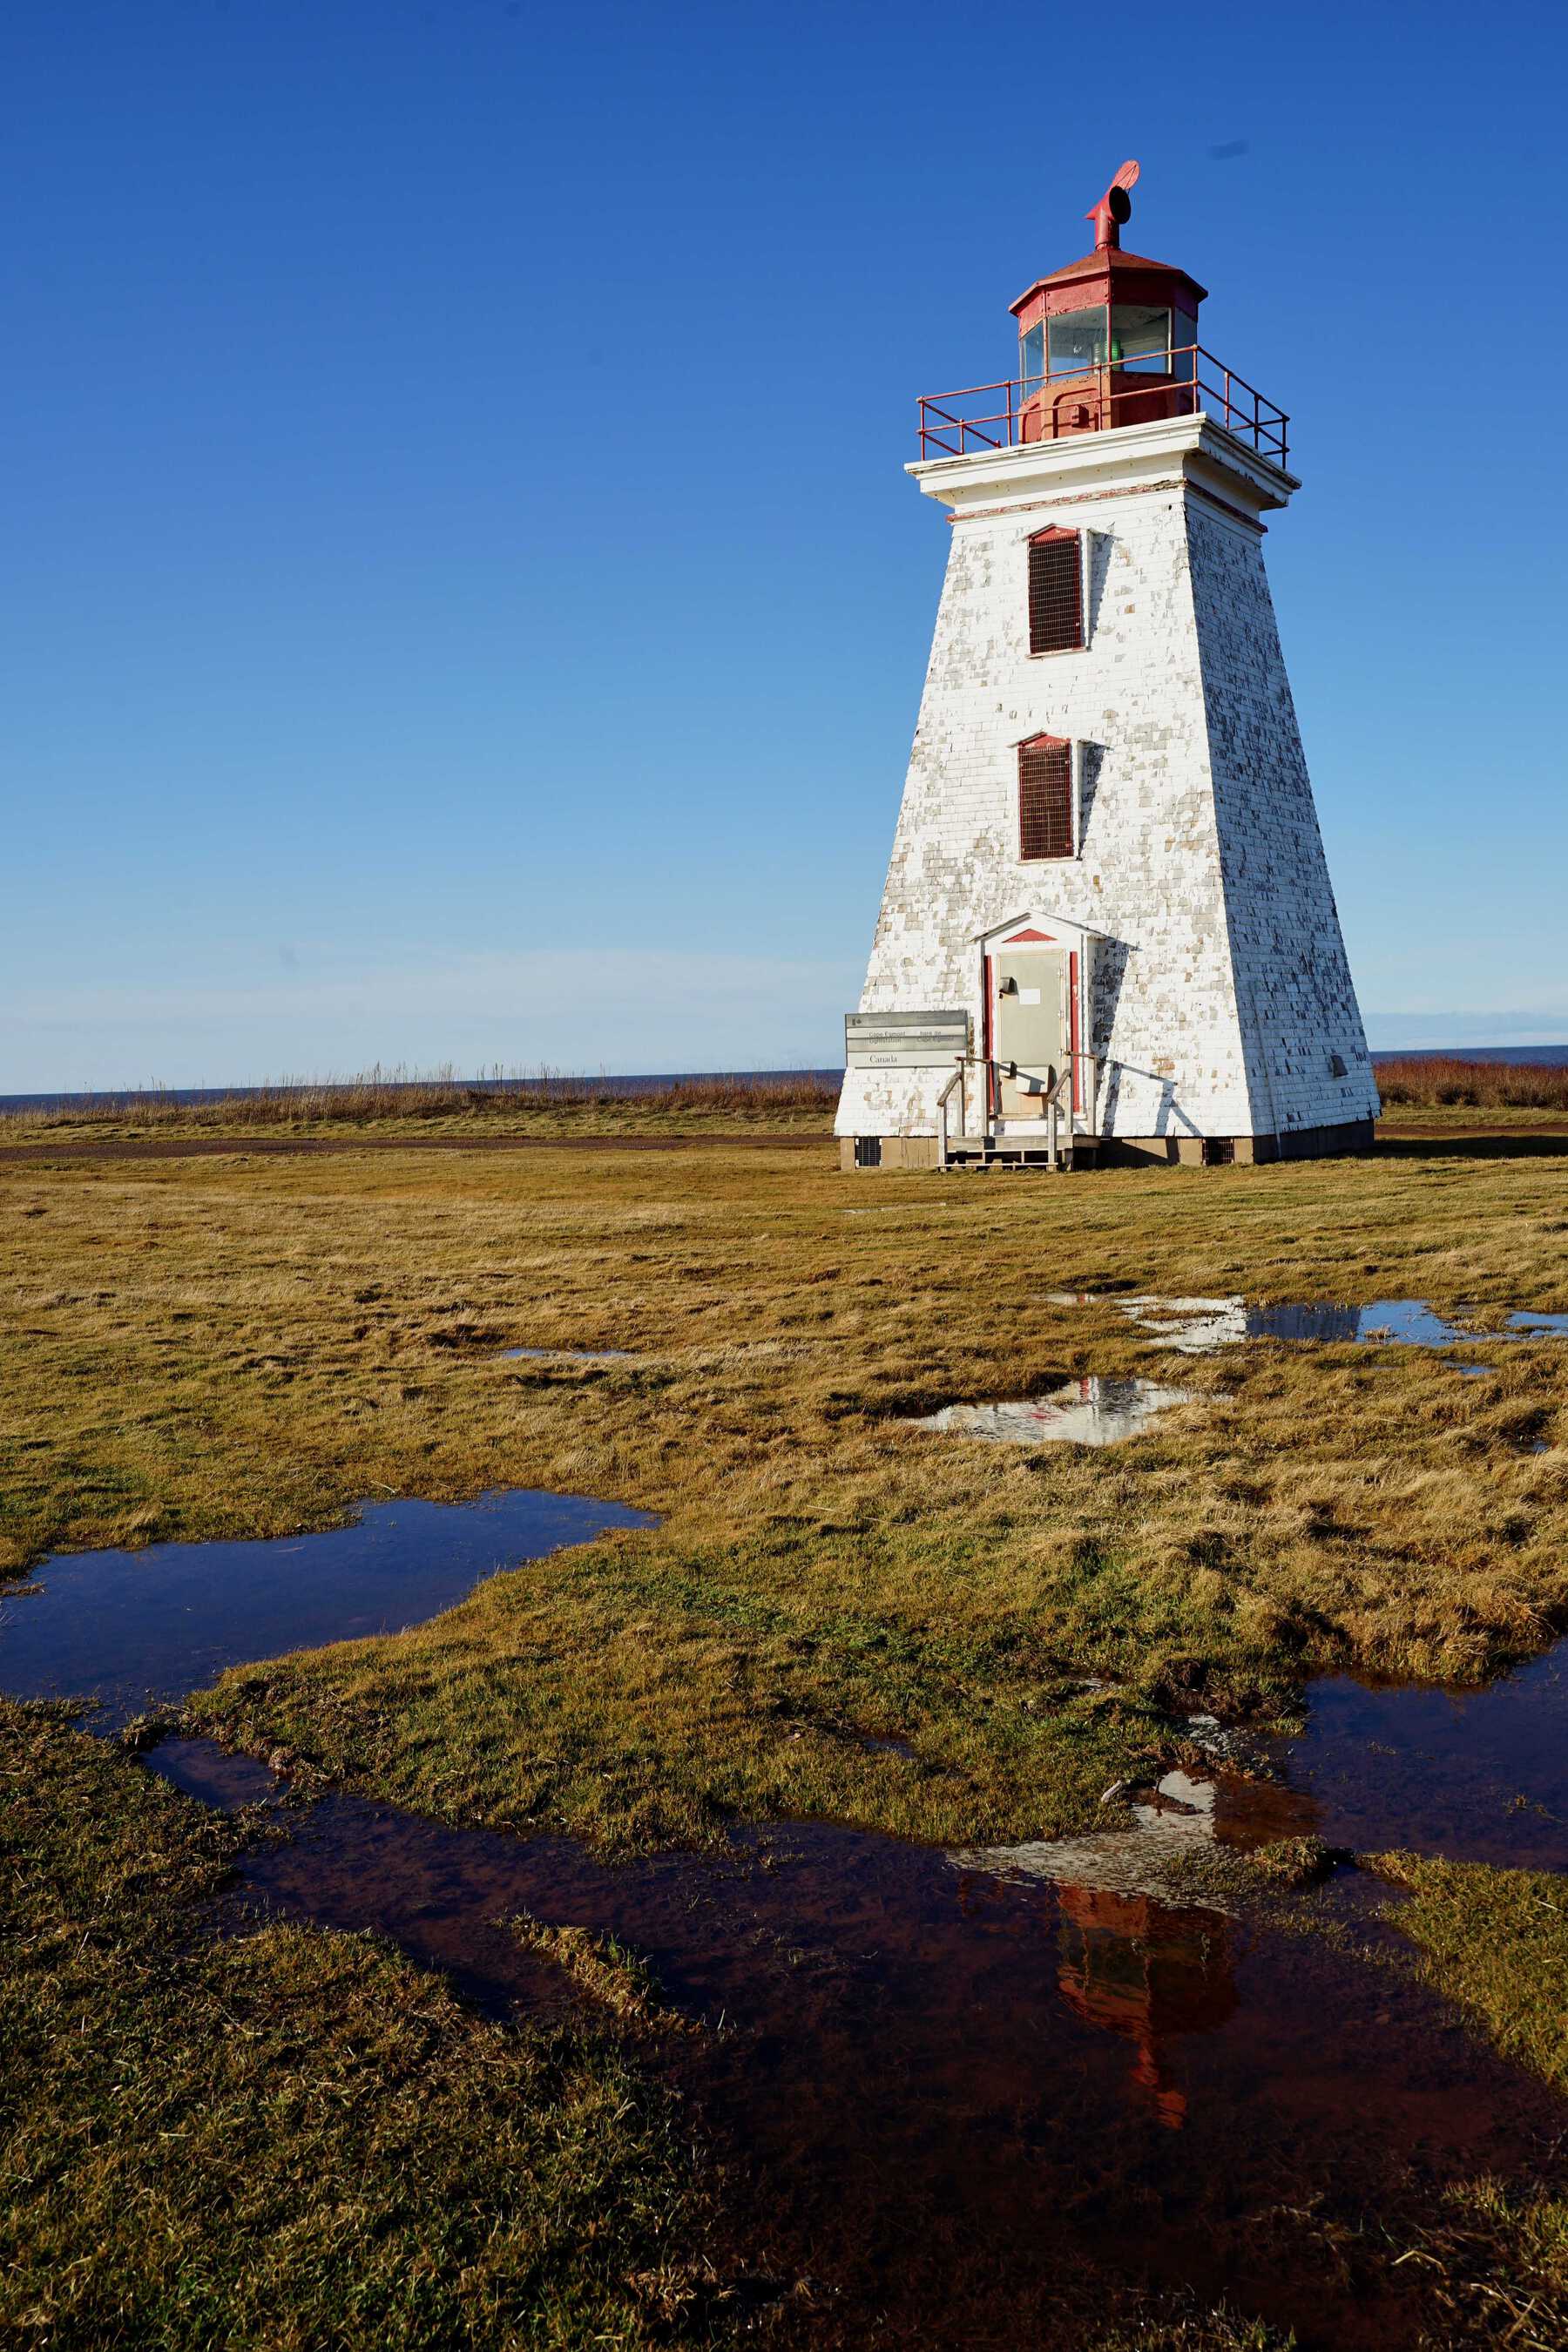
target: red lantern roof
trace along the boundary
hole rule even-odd
[[[1077,307],[1087,296],[1092,303],[1092,289],[1099,285],[1108,290],[1099,298],[1129,301],[1163,301],[1194,316],[1208,290],[1179,268],[1124,251],[1118,247],[1100,249],[1036,281],[1009,308],[1019,318],[1028,306],[1052,288],[1072,289],[1073,302],[1040,302],[1040,310]]]

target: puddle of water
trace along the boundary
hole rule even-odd
[[[1056,1441],[1102,1446],[1139,1434],[1162,1412],[1194,1400],[1190,1391],[1161,1387],[1146,1381],[1088,1376],[1067,1382],[1038,1398],[979,1403],[954,1403],[910,1422],[911,1427],[1028,1446]]]
[[[1352,1328],[1344,1335],[1361,1343],[1405,1345],[1427,1348],[1444,1348],[1479,1336],[1438,1316],[1426,1302],[1409,1299],[1378,1301],[1358,1308],[1338,1310],[1350,1317]],[[1257,1329],[1248,1335],[1289,1339],[1319,1336],[1295,1328],[1299,1317],[1315,1310],[1287,1307],[1249,1308],[1247,1319],[1257,1318]]]
[[[1500,1681],[1470,1689],[1369,1685],[1346,1677],[1326,1679],[1310,1686],[1307,1727],[1298,1738],[1268,1743],[1275,1765],[1315,1808],[1319,1833],[1331,1843],[1369,1852],[1398,1846],[1456,1859],[1568,1873],[1568,1643],[1563,1643]]]
[[[1249,1340],[1268,1339],[1289,1342],[1390,1344],[1438,1349],[1568,1335],[1568,1315],[1521,1310],[1510,1312],[1502,1328],[1488,1330],[1446,1320],[1423,1300],[1388,1299],[1356,1307],[1326,1301],[1253,1306],[1238,1296],[1210,1298],[1054,1293],[1050,1303],[1067,1306],[1109,1304],[1164,1347],[1182,1353],[1201,1354]]]
[[[352,1527],[297,1538],[181,1543],[57,1556],[45,1563],[26,1592],[0,1595],[0,1688],[16,1698],[95,1698],[94,1730],[116,1729],[152,1702],[177,1703],[232,1665],[308,1646],[398,1630],[455,1605],[487,1574],[612,1529],[656,1525],[651,1515],[587,1497],[514,1489],[492,1492],[463,1506],[410,1500],[366,1505]]]
[[[637,1360],[631,1352],[618,1349],[592,1350],[518,1346],[500,1350],[497,1360],[529,1360],[594,1362],[616,1362]]]
[[[814,2347],[963,2347],[1082,2344],[1102,2279],[1221,2294],[1319,2345],[1386,2347],[1415,2341],[1414,2277],[1397,2270],[1352,2286],[1259,2225],[1262,2216],[1322,2196],[1394,2211],[1407,2164],[1430,2186],[1484,2171],[1537,2179],[1563,2110],[1544,2089],[1468,2040],[1419,1986],[1348,1959],[1318,1938],[1290,1939],[1193,1904],[1029,1867],[1027,1848],[961,1857],[820,1823],[743,1832],[721,1860],[665,1854],[611,1866],[568,1841],[449,1828],[341,1795],[295,1814],[290,1842],[266,1842],[242,1857],[239,1902],[260,1913],[384,1933],[491,2011],[563,2010],[575,1997],[563,1977],[499,1925],[518,1911],[618,1937],[650,1960],[670,2000],[709,2030],[669,2037],[658,2055],[731,2179],[735,2225],[753,2273],[816,2282],[809,2339]],[[211,1802],[263,1796],[270,1778],[200,1743],[169,1741],[150,1755],[151,1768]],[[1152,1813],[1207,1825],[1191,1836],[1251,1836],[1245,1790],[1168,1775]]]

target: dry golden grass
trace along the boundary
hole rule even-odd
[[[820,1813],[963,1843],[1079,1823],[1108,1783],[1176,1739],[1183,1708],[1277,1709],[1317,1665],[1352,1661],[1428,1674],[1482,1671],[1568,1622],[1568,1349],[1494,1342],[1485,1381],[1412,1349],[1253,1348],[1173,1368],[1112,1306],[1056,1307],[1054,1289],[1347,1299],[1427,1296],[1441,1308],[1568,1307],[1564,1161],[1527,1133],[1490,1157],[1411,1140],[1363,1161],[1032,1179],[839,1176],[830,1148],[338,1153],[36,1164],[0,1161],[4,1541],[14,1570],[58,1547],[297,1529],[342,1517],[359,1496],[532,1485],[611,1496],[662,1512],[664,1523],[500,1574],[430,1627],[237,1672],[206,1704],[227,1736],[289,1745],[337,1777],[451,1816],[569,1826],[612,1845],[716,1836],[735,1815]],[[341,2315],[382,2341],[499,2340],[519,2262],[542,2341],[701,2340],[728,2316],[704,2301],[704,2210],[679,2197],[680,2151],[658,2099],[608,2042],[505,2049],[383,1953],[305,1929],[274,1929],[247,1947],[191,1948],[190,1909],[229,1832],[29,1709],[11,1713],[39,1921],[7,2056],[24,2123],[15,2294],[68,2340],[112,2342],[117,2312],[148,2341],[257,2341],[359,2340]],[[1565,2316],[1563,2205],[1477,2183],[1387,2241],[1386,2261],[1419,2263],[1451,2343],[1558,2343]],[[1411,1926],[1438,1980],[1527,2062],[1561,2072],[1560,1919],[1521,1905],[1511,1874],[1443,1878],[1428,1864]],[[1080,1370],[1154,1372],[1201,1398],[1125,1448],[1015,1451],[911,1432],[901,1417],[951,1396],[1014,1396]],[[656,1991],[623,1952],[569,1929],[522,1927],[647,2053]],[[1244,2318],[1196,2312],[1119,2326],[1109,2288],[1104,2347],[1256,2347],[1286,2341]],[[302,2198],[273,2255],[280,2099],[306,2118]],[[427,2248],[414,2320],[387,2319],[410,2226]],[[627,1349],[631,1362],[498,1361],[512,1345]],[[239,2152],[245,2193],[233,2211],[213,2204]]]
[[[1415,1055],[1381,1059],[1375,1070],[1379,1090],[1384,1106],[1537,1108],[1568,1113],[1568,1066],[1548,1064],[1483,1062],[1447,1055],[1428,1056]]]
[[[741,1128],[830,1124],[838,1091],[810,1072],[697,1076],[652,1083],[646,1092],[627,1093],[624,1083],[552,1072],[494,1072],[468,1080],[449,1067],[428,1074],[379,1067],[344,1078],[289,1079],[199,1102],[183,1101],[174,1090],[153,1087],[132,1096],[78,1097],[55,1108],[0,1108],[0,1140],[334,1133],[354,1129],[476,1135],[658,1129],[678,1119],[701,1129],[719,1121]]]
[[[343,1077],[283,1079],[199,1102],[182,1101],[174,1090],[153,1086],[134,1094],[73,1097],[56,1108],[0,1108],[0,1139],[339,1134],[349,1131],[457,1135],[642,1132],[677,1125],[698,1133],[717,1126],[826,1131],[837,1106],[837,1086],[811,1072],[714,1075],[650,1083],[647,1092],[627,1093],[625,1082],[550,1070],[500,1069],[466,1078],[450,1065],[428,1072],[378,1066]],[[1385,1110],[1529,1110],[1560,1117],[1568,1111],[1568,1067],[1411,1055],[1381,1058],[1376,1074]]]
[[[503,1574],[428,1628],[233,1675],[210,1706],[232,1737],[286,1741],[337,1776],[450,1815],[561,1823],[612,1843],[710,1837],[734,1815],[826,1813],[933,1838],[1033,1833],[1081,1822],[1108,1781],[1163,1744],[1184,1706],[1275,1710],[1315,1667],[1352,1661],[1424,1675],[1473,1674],[1541,1643],[1568,1615],[1568,1356],[1555,1344],[1495,1347],[1495,1378],[1473,1381],[1415,1349],[1256,1348],[1180,1368],[1201,1399],[1124,1448],[1016,1451],[911,1432],[902,1417],[947,1398],[1022,1395],[1076,1372],[1171,1370],[1114,1309],[1052,1307],[1056,1288],[1358,1300],[1410,1294],[1452,1306],[1568,1307],[1562,1161],[1524,1152],[1479,1160],[1414,1145],[1360,1161],[1048,1178],[842,1177],[823,1150],[400,1154],[0,1168],[5,1262],[5,1539],[16,1570],[54,1548],[321,1526],[368,1496],[526,1485],[604,1495],[660,1511],[665,1523]],[[628,1349],[632,1363],[498,1362],[506,1345]],[[913,1758],[866,1744],[892,1734]]]

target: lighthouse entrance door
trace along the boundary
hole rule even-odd
[[[1058,949],[1001,947],[990,958],[994,1052],[996,1073],[997,1109],[1004,1118],[1045,1118],[1048,1096],[1068,1066],[1070,1045],[1068,956]]]

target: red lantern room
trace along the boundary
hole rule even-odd
[[[1020,352],[1016,438],[1028,442],[1193,414],[1199,405],[1197,313],[1206,291],[1181,269],[1121,250],[1120,230],[1131,213],[1129,191],[1139,176],[1139,164],[1126,163],[1089,217],[1096,226],[1095,251],[1034,284],[1011,308],[1019,323]]]

